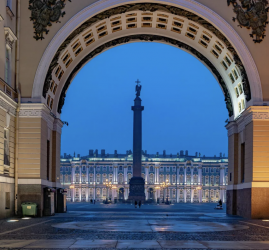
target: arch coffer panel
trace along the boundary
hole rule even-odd
[[[247,103],[251,98],[250,89],[246,73],[243,64],[230,43],[220,32],[209,23],[196,15],[185,10],[170,6],[165,6],[157,4],[140,4],[134,5],[122,6],[103,12],[88,20],[68,37],[55,56],[48,71],[42,94],[46,98],[47,106],[52,110],[56,104],[55,110],[60,114],[64,101],[66,92],[69,85],[74,76],[77,72],[86,62],[99,53],[110,47],[132,41],[156,41],[171,44],[189,52],[195,56],[207,66],[217,78],[225,96],[226,105],[229,112],[230,117],[236,118],[245,110]],[[149,29],[153,30],[154,34],[161,34],[157,35],[146,34]],[[138,35],[127,35],[131,32]]]

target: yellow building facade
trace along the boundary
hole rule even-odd
[[[57,0],[43,1],[2,0],[0,4],[0,121],[0,141],[1,145],[0,182],[0,211],[1,218],[14,213],[20,213],[20,203],[27,201],[37,202],[39,215],[43,215],[45,210],[44,197],[44,189],[58,189],[62,187],[60,183],[60,153],[62,120],[61,113],[68,88],[77,72],[92,58],[112,47],[130,42],[143,41],[154,41],[169,44],[192,54],[205,65],[217,79],[223,92],[230,119],[227,126],[229,141],[229,164],[227,194],[227,213],[240,215],[245,217],[258,218],[268,217],[269,193],[269,98],[268,67],[269,41],[267,36],[267,2],[262,0],[250,3],[246,1],[179,0],[153,1],[86,0],[72,1]],[[57,209],[57,194],[54,201]]]

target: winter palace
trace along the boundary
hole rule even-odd
[[[176,155],[166,155],[165,150],[162,155],[157,154],[150,155],[145,151],[142,158],[142,176],[145,180],[145,193],[147,202],[161,202],[168,197],[172,203],[189,202],[217,202],[220,198],[224,203],[226,200],[226,191],[228,167],[228,158],[222,155],[211,157],[201,157],[197,152],[195,156],[189,156],[188,151],[182,152]],[[61,159],[61,170],[60,179],[62,184],[67,190],[67,201],[78,202],[84,201],[89,202],[93,200],[101,202],[107,198],[113,202],[122,202],[128,199],[129,187],[129,181],[132,176],[132,152],[128,151],[124,154],[117,154],[116,150],[114,154],[106,154],[103,149],[99,155],[97,150],[90,150],[88,156],[82,157],[78,154],[76,158],[66,154]],[[105,185],[110,182],[111,186]],[[165,187],[161,184],[166,183]]]

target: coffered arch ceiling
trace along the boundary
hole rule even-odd
[[[198,15],[186,10],[180,8],[167,5],[151,3],[142,3],[138,4],[131,4],[119,6],[102,12],[88,19],[71,33],[65,40],[58,49],[51,62],[46,75],[42,90],[42,99],[51,110],[55,114],[59,117],[65,100],[67,90],[72,80],[82,66],[95,56],[111,47],[130,42],[143,41],[154,41],[169,44],[184,50],[192,54],[199,60],[208,67],[216,78],[224,94],[226,104],[231,120],[237,118],[249,106],[253,104],[252,100],[251,89],[246,70],[236,50],[227,38],[216,28],[210,23]],[[33,90],[36,92],[37,88]]]

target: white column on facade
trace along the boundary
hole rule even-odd
[[[82,190],[80,186],[79,191],[79,200],[81,203]]]
[[[177,172],[176,181],[177,179],[176,183],[179,184],[180,182],[179,173],[179,169],[180,169],[178,165],[177,164],[176,170]]]
[[[145,184],[148,184],[149,182],[149,167],[147,164],[145,167]]]
[[[85,190],[86,198],[86,202],[88,202],[89,198],[88,200],[89,196],[89,188],[87,186]]]
[[[125,164],[124,169],[124,184],[128,184],[127,173],[127,167]]]
[[[202,168],[200,165],[198,168],[198,185],[202,185]]]
[[[79,169],[79,182],[82,183],[82,166],[80,166]]]
[[[96,183],[96,166],[94,165],[93,167],[94,171],[93,180],[95,186]]]
[[[148,188],[145,188],[145,199],[148,200]]]
[[[160,166],[158,166],[157,171],[157,184],[161,183],[160,182],[159,179],[159,174]]]
[[[72,196],[72,202],[75,202],[75,188],[73,188],[72,190],[71,188]]]
[[[177,203],[179,203],[180,191],[181,190],[177,188],[176,192],[177,196]]]
[[[155,165],[154,170],[154,184],[157,184],[157,168]]]
[[[202,203],[202,196],[203,190],[201,188],[199,191],[198,189],[199,195],[199,203]]]
[[[113,171],[113,184],[116,184],[116,170],[115,166],[112,165]]]
[[[187,191],[185,187],[183,191],[184,197],[184,201],[186,204],[187,198]]]
[[[192,165],[191,170],[191,184],[192,186],[194,181],[193,180],[193,175],[194,169]]]
[[[225,175],[224,174],[224,167],[221,166],[220,169],[220,186],[223,186],[225,182],[224,179]]]
[[[88,185],[89,181],[89,168],[90,167],[86,166],[86,182]]]
[[[93,198],[95,200],[96,199],[96,187],[95,186],[93,187]],[[95,185],[95,184],[94,184]]]
[[[193,203],[194,193],[194,189],[192,187],[191,189],[191,203]]]
[[[118,183],[118,166],[114,166],[115,170],[115,175],[116,173],[115,179],[117,185]]]
[[[76,167],[72,166],[72,184],[76,183],[75,182],[75,168]]]
[[[157,189],[155,189],[154,193],[156,202],[157,202],[157,197],[158,199],[157,194]]]
[[[187,182],[187,168],[188,167],[184,166],[184,183],[186,186]]]

